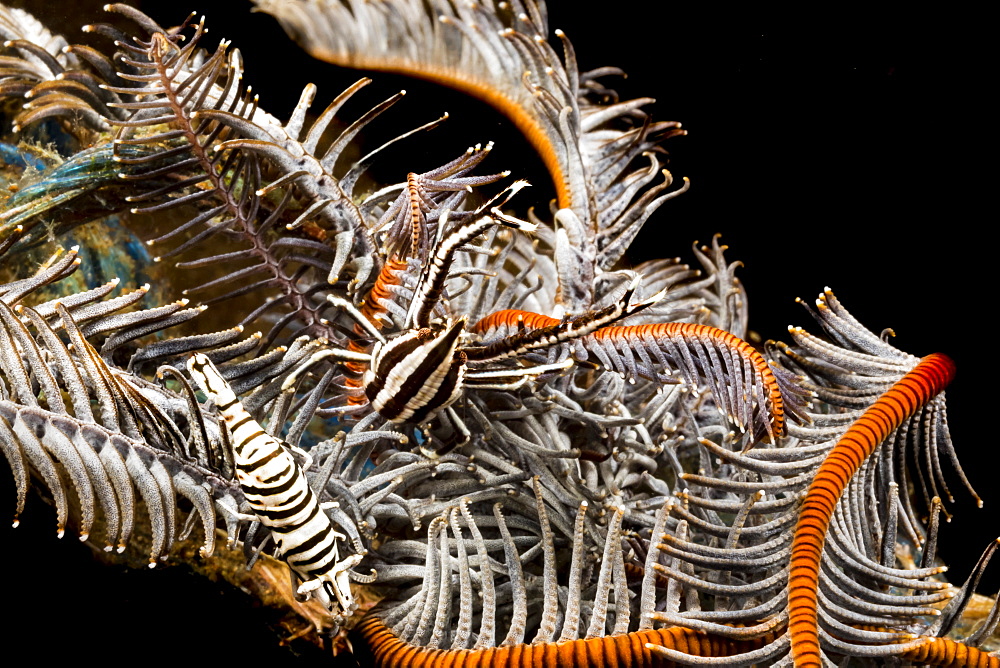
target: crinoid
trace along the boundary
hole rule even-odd
[[[4,485],[21,527],[0,533],[0,556],[26,620],[64,619],[58,635],[69,648],[107,646],[138,660],[173,658],[287,660],[263,624],[277,625],[305,662],[429,666],[465,661],[500,666],[712,664],[999,665],[990,636],[999,615],[972,592],[996,593],[996,523],[974,508],[975,488],[992,509],[989,448],[974,448],[973,418],[989,415],[989,388],[976,386],[984,346],[968,340],[983,297],[945,269],[958,232],[919,233],[954,217],[956,204],[926,177],[947,147],[925,137],[949,93],[901,17],[800,17],[793,25],[759,12],[707,16],[697,8],[632,5],[599,13],[533,2],[254,0],[261,14],[220,0],[185,9],[150,2],[75,15],[60,39],[20,11],[0,6],[0,109],[5,193],[0,205],[0,451],[13,474]],[[215,581],[226,578],[278,613],[252,613],[245,596],[173,567],[121,572],[119,594],[95,587],[114,567],[80,570],[91,560],[55,540],[52,526],[134,566],[182,562]],[[9,635],[50,644],[47,621],[32,621]],[[356,658],[328,655],[346,646],[340,628],[350,628]],[[791,303],[829,282],[818,299]]]

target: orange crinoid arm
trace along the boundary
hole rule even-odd
[[[569,163],[579,160],[578,148],[565,146],[567,141],[575,143],[572,131],[566,137],[563,130],[580,128],[579,110],[563,129],[536,102],[543,94],[548,107],[557,117],[561,108],[575,106],[574,90],[579,83],[567,81],[561,62],[544,38],[547,31],[542,17],[535,15],[520,20],[508,12],[503,16],[475,7],[451,9],[446,3],[432,3],[426,8],[417,3],[355,5],[336,1],[297,4],[257,0],[258,10],[273,14],[313,57],[344,67],[401,74],[452,88],[486,102],[509,118],[541,157],[554,182],[560,208],[570,207],[583,193],[571,193]],[[391,34],[385,27],[399,25],[399,34]]]
[[[459,68],[447,67],[400,58],[382,58],[359,52],[338,52],[318,47],[311,49],[312,56],[324,61],[356,69],[388,72],[402,74],[451,88],[487,103],[508,118],[526,139],[542,160],[553,181],[559,206],[564,208],[572,206],[572,194],[565,164],[568,160],[557,136],[543,126],[538,117],[510,92]]]
[[[955,366],[951,359],[941,354],[933,354],[924,358],[908,373],[876,400],[840,439],[824,460],[810,486],[802,506],[793,538],[789,578],[789,627],[792,654],[796,667],[819,667],[823,666],[817,622],[817,592],[820,567],[825,540],[833,512],[848,483],[867,457],[896,429],[945,389],[954,376]]]
[[[747,342],[726,331],[712,326],[693,323],[660,323],[630,326],[605,326],[589,332],[584,325],[576,329],[585,333],[580,339],[581,345],[606,367],[622,374],[652,373],[659,379],[663,369],[677,369],[692,386],[698,386],[700,376],[711,389],[717,404],[738,427],[751,432],[751,444],[763,440],[772,442],[786,433],[786,398],[796,400],[787,384],[783,384],[765,358]],[[491,344],[492,349],[525,347],[527,339],[557,340],[562,327],[569,324],[544,315],[516,310],[500,310],[484,318],[473,327],[473,331],[492,337],[506,331],[507,337]],[[649,361],[644,367],[630,366],[621,352],[626,347]],[[739,392],[730,392],[729,387],[739,387]]]
[[[913,663],[940,666],[947,668],[1000,668],[1000,658],[991,655],[977,648],[946,638],[925,638],[925,643],[900,655],[904,659]]]
[[[486,102],[506,116],[537,151],[554,183],[562,225],[578,247],[586,246],[590,262],[607,269],[618,261],[643,224],[660,204],[687,189],[686,179],[679,189],[668,190],[674,178],[660,166],[661,141],[685,133],[676,122],[652,121],[643,108],[655,100],[648,98],[621,100],[597,79],[620,72],[614,67],[579,73],[573,46],[560,30],[553,31],[559,43],[551,43],[545,4],[531,0],[515,3],[478,3],[443,0],[401,0],[397,2],[348,2],[344,0],[254,0],[258,10],[274,15],[290,35],[314,57],[345,67],[397,73],[453,88]],[[593,279],[588,268],[583,278]]]
[[[697,657],[725,657],[757,649],[774,638],[769,634],[750,640],[736,640],[681,627],[642,630],[624,634],[586,639],[495,647],[476,650],[465,649],[457,650],[433,649],[410,644],[400,639],[375,615],[369,614],[357,628],[374,654],[375,664],[381,668],[457,668],[461,667],[546,668],[603,668],[608,665],[623,668],[641,668],[672,665],[660,656],[649,645],[675,650]]]
[[[694,323],[659,323],[644,325],[607,327],[593,334],[598,341],[657,340],[672,338],[676,340],[700,340],[703,346],[708,344],[720,351],[726,350],[738,357],[752,369],[752,383],[764,397],[761,408],[766,407],[766,415],[758,415],[756,420],[747,420],[740,426],[747,426],[756,421],[763,425],[756,435],[770,442],[785,434],[785,410],[782,389],[773,371],[763,356],[746,341],[726,331],[713,326]],[[735,415],[738,402],[734,400],[730,406]]]

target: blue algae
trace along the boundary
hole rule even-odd
[[[0,159],[9,167],[13,167],[19,169],[24,169],[31,168],[40,171],[44,171],[48,166],[46,162],[37,156],[19,146],[4,142],[0,142]]]
[[[37,246],[54,237],[61,237],[83,224],[120,211],[128,206],[127,196],[135,189],[131,182],[122,180],[121,174],[139,171],[133,165],[116,162],[115,157],[142,158],[153,152],[149,147],[107,144],[83,150],[56,166],[44,169],[36,180],[20,187],[4,204],[4,209],[0,216],[0,234],[19,225],[24,228],[13,250],[16,253]],[[154,187],[160,184],[152,179],[145,185]],[[11,150],[20,155],[24,154],[14,146]],[[71,209],[66,206],[73,201]],[[58,210],[60,215],[52,215]]]

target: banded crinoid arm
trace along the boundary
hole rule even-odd
[[[801,419],[804,393],[795,386],[792,377],[774,369],[749,343],[723,330],[710,326],[691,323],[664,323],[653,325],[609,327],[596,332],[582,344],[607,367],[632,377],[650,376],[658,380],[655,367],[679,369],[689,384],[694,387],[700,379],[712,388],[712,394],[720,411],[742,431],[749,431],[750,441],[746,447],[760,441],[772,443],[785,434],[788,415]]]
[[[801,385],[814,392],[819,401],[835,408],[825,419],[830,435],[833,424],[849,425],[918,363],[919,359],[890,345],[886,339],[894,333],[887,329],[880,337],[868,330],[843,307],[828,288],[816,301],[811,311],[824,330],[825,338],[818,337],[799,327],[789,327],[794,344],[790,346],[778,342],[776,360],[782,366],[805,377]],[[932,507],[934,497],[940,497],[945,504],[954,500],[943,475],[942,458],[950,461],[960,482],[981,506],[981,501],[963,472],[947,427],[946,405],[943,394],[933,399],[922,414],[930,420],[921,428],[908,423],[887,441],[885,455],[897,472],[888,480],[898,482],[901,491],[907,489],[912,479],[927,509]],[[899,503],[909,525],[921,526],[910,494],[901,494]],[[912,472],[904,463],[908,461],[906,452],[912,446],[919,464]]]
[[[377,615],[370,615],[356,628],[371,649],[379,668],[406,666],[413,668],[457,668],[461,666],[502,666],[506,668],[602,668],[613,665],[625,668],[650,668],[669,665],[672,657],[664,656],[664,650],[672,650],[689,657],[710,657],[719,659],[746,654],[764,645],[766,639],[736,640],[679,627],[638,631],[622,635],[481,649],[429,649],[410,644],[398,638]]]
[[[658,550],[676,562],[653,565],[655,570],[675,580],[681,590],[695,589],[702,596],[701,609],[655,611],[653,619],[718,633],[720,624],[760,625],[762,619],[788,620],[789,597],[795,585],[787,567],[792,556],[790,538],[799,516],[800,502],[827,456],[868,409],[919,362],[862,327],[828,291],[819,301],[814,312],[826,332],[824,340],[793,327],[794,346],[779,345],[778,363],[801,377],[800,385],[816,395],[803,424],[788,424],[788,438],[740,454],[734,435],[719,435],[718,428],[702,430],[697,474],[684,473],[679,476],[688,487],[671,509]],[[951,456],[940,396],[894,430],[848,481],[840,498],[831,507],[824,545],[812,568],[814,610],[822,656],[835,661],[842,657],[897,657],[918,647],[922,636],[944,634],[969,599],[936,577],[944,569],[935,562],[941,501],[930,501],[930,527],[911,508],[908,479],[934,479],[937,459]],[[787,653],[793,627],[781,633],[785,648],[775,656]],[[911,475],[908,453],[916,453],[917,475]],[[896,556],[913,554],[913,566]],[[967,583],[961,591],[972,591],[976,585]]]
[[[394,304],[393,290],[402,284],[403,275],[408,269],[408,263],[393,256],[384,263],[375,282],[361,304],[360,317],[353,327],[355,336],[348,341],[348,350],[358,353],[366,353],[368,346],[364,341],[375,337],[360,323],[370,324],[377,332],[382,329],[389,318],[386,314],[388,304]],[[347,391],[345,398],[346,404],[350,406],[359,406],[367,403],[362,376],[370,364],[362,361],[345,362],[345,375],[344,384]]]
[[[544,3],[454,3],[444,0],[427,3],[409,0],[387,3],[360,3],[335,0],[257,0],[258,8],[272,14],[313,56],[338,64],[365,69],[394,71],[444,84],[483,99],[508,116],[540,154],[556,186],[559,207],[557,251],[560,263],[561,299],[568,310],[580,311],[593,305],[593,281],[598,272],[615,264],[651,213],[665,200],[687,188],[664,193],[673,179],[664,171],[665,181],[650,187],[660,170],[654,153],[660,140],[681,132],[676,123],[652,123],[640,108],[653,100],[645,98],[612,104],[602,104],[611,94],[595,80],[606,70],[579,74],[572,45],[558,30],[565,54],[562,61],[547,41],[548,30]],[[635,158],[648,157],[649,167],[633,167]]]
[[[480,321],[474,328],[487,344],[481,357],[485,359],[512,350],[530,349],[579,337],[579,345],[607,369],[631,378],[647,378],[659,381],[670,381],[670,370],[679,370],[692,388],[707,384],[721,412],[742,430],[750,430],[751,444],[763,440],[771,442],[785,433],[786,407],[790,406],[797,417],[801,415],[802,392],[794,386],[790,374],[774,370],[759,352],[738,337],[714,327],[690,323],[670,323],[630,326],[601,326],[631,314],[633,308],[627,295],[616,317],[603,318],[586,315],[561,321],[543,315],[513,310],[500,311]]]
[[[817,596],[819,569],[830,521],[836,506],[846,487],[864,462],[886,438],[941,393],[953,378],[955,367],[951,359],[938,353],[924,358],[908,373],[879,398],[848,430],[824,460],[810,486],[801,508],[793,539],[789,576],[789,630],[791,638],[791,650],[796,666],[822,666],[817,616]]]
[[[827,289],[816,302],[813,314],[825,330],[825,340],[798,328],[790,328],[795,346],[778,345],[781,364],[806,377],[802,384],[818,396],[811,426],[793,429],[792,435],[828,447],[798,514],[789,574],[789,628],[795,660],[805,665],[819,665],[824,651],[856,656],[903,651],[890,645],[871,646],[889,641],[888,637],[868,638],[844,628],[867,614],[866,623],[912,630],[905,619],[921,614],[905,601],[886,600],[865,582],[870,580],[893,586],[886,576],[897,577],[896,560],[897,532],[923,548],[923,556],[912,574],[932,575],[941,501],[937,494],[951,498],[941,473],[940,458],[950,458],[967,486],[948,434],[943,392],[955,369],[949,358],[936,354],[920,360],[898,350],[857,322]],[[924,492],[931,517],[927,530],[911,503],[909,479],[916,479]],[[908,451],[915,453],[916,470],[910,470]],[[948,609],[965,606],[958,599]],[[881,607],[887,601],[904,607]],[[919,595],[912,598],[919,609]]]
[[[918,646],[901,654],[900,658],[913,663],[951,668],[1000,668],[1000,658],[994,653],[988,653],[984,651],[947,638],[924,638]]]

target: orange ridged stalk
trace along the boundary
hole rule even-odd
[[[378,329],[382,329],[382,321],[375,316],[379,314],[384,314],[385,310],[380,304],[380,300],[391,299],[392,295],[388,288],[400,284],[402,272],[407,268],[407,262],[394,257],[385,262],[375,283],[361,306],[360,312]],[[348,372],[344,380],[345,387],[361,389],[362,385],[361,378],[367,366],[364,362],[345,362],[344,366]],[[363,392],[348,393],[347,402],[350,406],[365,403],[369,400]],[[352,352],[369,352],[359,344],[357,339],[352,338],[348,342],[348,349]],[[353,326],[355,334],[359,337],[366,337],[370,335],[357,323]]]
[[[905,660],[920,664],[925,664],[947,668],[1000,668],[1000,658],[991,656],[981,650],[947,638],[926,638],[926,642],[918,647],[900,655]]]
[[[834,510],[848,483],[864,461],[893,431],[945,389],[954,376],[955,366],[951,359],[941,354],[932,354],[922,359],[917,366],[886,391],[847,431],[823,461],[804,499],[793,538],[789,579],[789,627],[792,655],[796,667],[822,667],[817,623],[817,592],[819,571],[825,539]]]
[[[375,657],[375,665],[381,668],[602,668],[616,666],[620,668],[641,668],[672,665],[669,661],[653,654],[645,645],[651,643],[696,656],[709,657],[725,657],[758,649],[774,638],[770,634],[751,640],[736,640],[680,627],[640,631],[608,637],[488,648],[480,650],[452,650],[430,649],[409,644],[396,637],[377,616],[368,615],[357,628]]]

